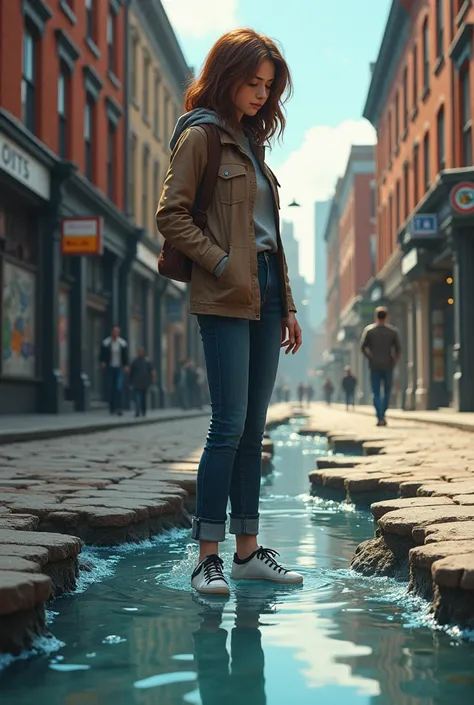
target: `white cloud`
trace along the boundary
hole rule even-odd
[[[174,28],[182,38],[191,37],[199,39],[208,36],[223,33],[238,26],[237,12],[238,0],[162,0],[163,5]]]
[[[325,200],[332,196],[337,178],[344,175],[351,144],[374,144],[376,140],[375,131],[367,120],[362,119],[341,122],[337,127],[321,126],[314,126],[307,131],[301,146],[290,154],[286,161],[275,169],[281,185],[282,218],[293,221],[295,225],[295,234],[300,243],[300,271],[307,279],[312,280],[313,276],[314,248],[314,201]],[[301,208],[291,208],[287,206],[294,198],[300,204]]]

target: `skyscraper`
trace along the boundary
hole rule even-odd
[[[315,240],[314,283],[311,288],[310,309],[309,313],[311,326],[316,329],[322,324],[325,318],[326,310],[326,244],[324,240],[324,234],[331,203],[329,199],[328,201],[320,201],[315,203]]]

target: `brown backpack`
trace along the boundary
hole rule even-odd
[[[205,130],[207,138],[207,163],[204,175],[198,190],[192,213],[193,221],[197,227],[203,230],[207,221],[207,210],[212,199],[217,181],[221,158],[222,149],[219,131],[215,124],[204,124],[199,126]],[[165,240],[160,254],[158,258],[158,270],[161,276],[177,281],[191,283],[193,261]]]

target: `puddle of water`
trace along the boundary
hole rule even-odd
[[[124,546],[115,551],[88,550],[84,558],[95,568],[83,576],[78,594],[56,601],[48,616],[55,639],[41,655],[16,661],[0,674],[1,705],[104,705],[110,701],[117,705],[283,705],[294,702],[303,705],[446,705],[474,702],[474,646],[462,640],[456,630],[436,631],[424,602],[408,599],[404,586],[385,579],[365,579],[350,572],[349,562],[358,543],[374,534],[370,513],[308,496],[308,472],[314,468],[315,456],[326,454],[325,440],[298,437],[298,421],[272,432],[276,444],[275,473],[263,482],[261,539],[264,544],[278,549],[284,559],[305,574],[304,586],[288,587],[262,584],[234,584],[231,599],[205,598],[190,593],[189,576],[195,563],[196,547],[189,542],[188,532],[177,531],[138,546]],[[232,547],[230,539],[222,553],[230,571]]]

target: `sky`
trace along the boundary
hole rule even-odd
[[[291,69],[294,85],[294,96],[286,106],[288,121],[283,143],[274,145],[266,158],[281,184],[282,217],[294,222],[296,236],[300,243],[300,272],[311,283],[314,271],[314,202],[331,198],[337,177],[343,175],[351,144],[375,144],[375,131],[362,115],[370,79],[370,63],[376,60],[390,6],[391,0],[267,0],[162,0],[179,40],[188,64],[198,71],[214,41],[224,32],[237,27],[250,27],[279,41]],[[300,204],[300,208],[287,208],[293,198]]]

